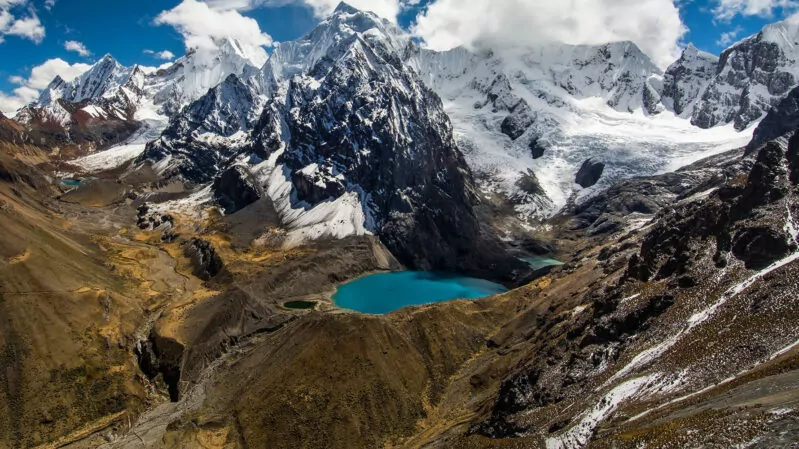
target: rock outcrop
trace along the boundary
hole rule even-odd
[[[593,159],[589,159],[585,161],[576,175],[575,182],[584,188],[592,187],[599,181],[604,171],[605,167],[604,163]]]
[[[265,193],[255,177],[246,167],[240,166],[234,166],[224,171],[219,177],[214,180],[212,187],[216,201],[222,208],[226,214],[233,214],[246,207],[265,197]]]
[[[195,237],[183,244],[185,256],[191,260],[194,275],[201,279],[208,281],[221,273],[224,268],[224,264],[222,260],[216,252],[213,246],[210,242],[196,238]]]
[[[708,128],[721,124],[734,123],[737,130],[743,130],[764,116],[770,109],[778,104],[787,93],[799,83],[799,70],[796,63],[799,54],[796,50],[796,43],[799,39],[799,19],[795,16],[784,21],[769,25],[756,35],[745,39],[726,50],[721,55],[715,77],[705,91],[692,116],[692,124],[704,128]]]

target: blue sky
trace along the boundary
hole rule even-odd
[[[161,12],[175,8],[181,0],[37,0],[0,0],[0,85],[0,90],[6,98],[15,96],[13,91],[26,83],[33,88],[40,89],[41,82],[31,82],[31,69],[57,57],[70,64],[88,64],[109,52],[125,65],[137,64],[157,66],[168,60],[157,57],[159,52],[180,56],[185,52],[186,34],[173,24],[156,25],[155,20]],[[682,23],[687,29],[679,44],[692,42],[701,49],[718,54],[730,43],[757,32],[766,24],[783,18],[795,11],[796,0],[675,0]],[[260,30],[277,42],[294,39],[311,30],[334,0],[204,0],[210,2],[235,5],[236,13],[256,20]],[[460,0],[359,0],[369,5],[390,3],[401,12],[396,19],[403,28],[411,29],[419,13],[431,2],[438,2],[438,16],[465,14],[463,3],[447,11],[446,6]],[[628,0],[574,0],[578,3],[623,2]],[[646,27],[657,28],[648,17],[638,27],[646,32]],[[8,31],[15,20],[28,20],[14,32]],[[671,0],[645,0],[655,5],[671,4]],[[439,16],[438,22],[433,21],[421,30],[443,25]],[[545,0],[518,0],[532,4]],[[65,48],[66,42],[72,42],[72,52]],[[541,5],[532,5],[535,11],[540,11]],[[10,24],[3,25],[3,13]],[[79,54],[75,49],[89,51]],[[636,21],[636,17],[622,19]],[[432,42],[434,33],[428,33]],[[728,16],[720,21],[719,15]]]

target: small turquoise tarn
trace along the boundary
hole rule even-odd
[[[385,314],[409,306],[442,302],[458,299],[476,299],[507,292],[506,288],[499,284],[479,279],[424,272],[401,272],[370,275],[339,287],[333,298],[335,304],[342,308],[369,314]]]
[[[83,182],[83,180],[79,179],[61,179],[61,184],[62,184],[69,187],[75,187],[80,186]]]

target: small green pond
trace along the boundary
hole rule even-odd
[[[292,301],[282,304],[286,308],[296,310],[310,310],[315,309],[317,303],[313,301]]]

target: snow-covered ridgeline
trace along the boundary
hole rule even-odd
[[[283,96],[289,83],[321,83],[308,73],[315,67],[331,64],[355,50],[371,65],[370,58],[392,55],[392,64],[410,66],[442,99],[459,145],[482,190],[500,193],[512,202],[520,216],[544,218],[555,213],[571,201],[579,201],[623,179],[671,171],[705,157],[745,145],[751,139],[752,126],[739,133],[730,113],[708,130],[691,125],[698,104],[728,103],[721,97],[706,97],[710,85],[720,85],[715,70],[739,55],[750,55],[741,43],[756,42],[761,47],[773,42],[786,55],[792,54],[788,38],[797,30],[789,21],[766,28],[763,33],[732,47],[721,60],[689,46],[678,61],[663,74],[634,43],[623,42],[594,46],[579,46],[551,43],[534,47],[468,50],[460,47],[443,53],[419,49],[401,28],[343,4],[307,36],[278,46],[264,65],[254,60],[234,41],[219,41],[219,56],[210,59],[191,52],[168,67],[153,73],[122,67],[108,56],[73,84],[56,80],[41,99],[62,122],[71,118],[54,98],[99,98],[83,110],[95,118],[107,112],[107,102],[123,96],[138,109],[148,101],[172,119],[180,109],[235,75],[257,101],[242,124],[225,123],[243,116],[237,109],[243,97],[239,94],[217,99],[201,110],[215,125],[201,130],[210,152],[224,143],[213,134],[229,139],[231,130],[248,132],[267,98]],[[105,156],[79,162],[98,169],[125,161],[140,150],[126,142]],[[575,175],[588,158],[605,164],[603,173],[595,186],[584,188],[575,183]],[[727,86],[725,92],[738,93],[742,86]],[[114,105],[116,117],[125,115]],[[775,74],[776,79],[790,81],[783,75]],[[87,90],[82,83],[100,87]]]
[[[363,205],[365,199],[363,193],[348,192],[336,199],[313,206],[297,200],[290,177],[290,169],[277,162],[285,150],[285,143],[283,148],[277,151],[266,160],[251,169],[261,184],[267,186],[267,194],[272,201],[281,221],[288,231],[288,235],[284,243],[287,247],[295,247],[305,242],[328,238],[339,239],[355,235],[373,235],[377,228],[371,215],[365,212]]]

